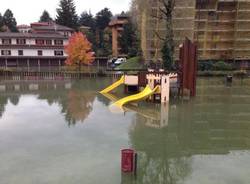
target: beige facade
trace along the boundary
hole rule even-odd
[[[117,58],[121,53],[120,52],[120,48],[119,44],[118,39],[121,34],[123,30],[123,26],[128,23],[128,17],[126,16],[118,16],[116,19],[112,20],[109,24],[109,28],[111,29],[112,33],[112,56]]]
[[[198,44],[198,56],[200,60],[250,60],[250,0],[176,0],[173,16],[173,24],[175,47],[175,59],[178,59],[179,55],[179,45],[183,42],[186,37]],[[160,7],[163,5],[157,0],[145,0],[144,7],[140,10],[138,22],[139,22],[139,27],[141,34],[141,45],[145,59],[155,61],[161,58],[162,38],[164,38],[165,32],[166,31],[164,23],[164,19],[160,19],[161,15]]]

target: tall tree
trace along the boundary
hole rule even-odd
[[[96,53],[101,53],[101,55],[105,55],[104,54],[106,50],[111,47],[111,43],[109,39],[106,39],[103,37],[109,34],[105,33],[105,28],[107,28],[112,17],[112,13],[111,12],[108,8],[104,8],[104,9],[97,13],[96,16],[96,25],[97,29],[96,33],[97,37],[97,46],[99,51]]]
[[[87,26],[94,30],[95,28],[95,20],[92,14],[91,13],[83,12],[82,12],[81,16],[80,14],[79,23],[80,25]]]
[[[72,28],[76,30],[78,27],[78,17],[76,13],[76,9],[75,4],[73,0],[60,0],[59,7],[56,11],[57,11],[56,22],[57,23],[61,25],[63,25]]]
[[[174,45],[174,41],[173,24],[173,13],[175,2],[175,0],[157,0],[163,5],[161,9],[160,7],[160,11],[162,12],[166,25],[166,33],[165,37],[163,41],[162,54],[163,64],[166,69],[171,70],[174,62],[174,49],[175,49]]]
[[[79,66],[79,70],[82,64],[91,64],[94,60],[94,53],[92,50],[92,45],[88,40],[86,36],[79,32],[80,33],[75,33],[70,37],[68,45],[66,45],[65,50],[68,55],[68,57],[66,63],[68,65],[75,65]]]
[[[128,23],[123,26],[123,33],[122,31],[121,35],[118,40],[119,42],[120,48],[121,46],[121,51],[123,54],[127,54],[131,57],[133,57],[137,55],[139,48],[139,42],[137,30],[135,25],[133,24],[131,19],[129,19]]]
[[[2,28],[4,24],[3,21],[3,17],[0,12],[0,32],[4,31],[2,29]]]
[[[4,14],[3,17],[3,24],[9,28],[11,32],[18,32],[16,25],[17,25],[16,19],[15,19],[13,14],[11,10],[9,9],[7,9]]]
[[[112,12],[107,8],[104,8],[104,9],[97,13],[96,16],[96,23],[97,27],[101,30],[104,30],[108,25],[110,21],[112,16]]]
[[[40,18],[39,22],[49,22],[53,20],[50,16],[51,15],[47,12],[49,11],[44,10]]]
[[[95,19],[91,13],[83,12],[80,16],[79,21],[79,25],[82,26],[86,26],[90,28],[87,32],[85,32],[86,35],[88,39],[92,44],[92,47],[95,52],[96,50],[96,28]]]

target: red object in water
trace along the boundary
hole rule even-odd
[[[121,151],[122,156],[121,161],[121,166],[122,172],[133,172],[134,170],[134,161],[135,151],[131,149],[124,149],[122,150]]]

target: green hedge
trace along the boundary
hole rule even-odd
[[[215,62],[211,61],[199,61],[198,64],[198,70],[201,71],[228,71],[233,70],[235,69],[233,65],[229,63],[227,63],[223,61],[219,61]]]

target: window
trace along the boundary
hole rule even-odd
[[[46,40],[46,45],[52,45],[52,40]]]
[[[63,40],[54,40],[54,45],[63,45]]]
[[[6,56],[12,55],[11,54],[11,50],[1,50],[1,55]]]
[[[26,44],[26,40],[24,39],[17,39],[16,42],[18,45],[22,45]]]
[[[38,39],[36,39],[36,45],[44,45],[44,40]]]
[[[43,55],[43,51],[42,50],[38,50],[38,56],[42,56]]]
[[[55,56],[63,56],[63,51],[61,50],[55,50],[54,53]]]
[[[19,56],[23,56],[23,50],[18,50],[18,54]]]
[[[66,37],[69,36],[69,32],[64,32],[64,36]]]
[[[11,44],[11,39],[2,39],[2,44],[6,44],[7,45]]]

